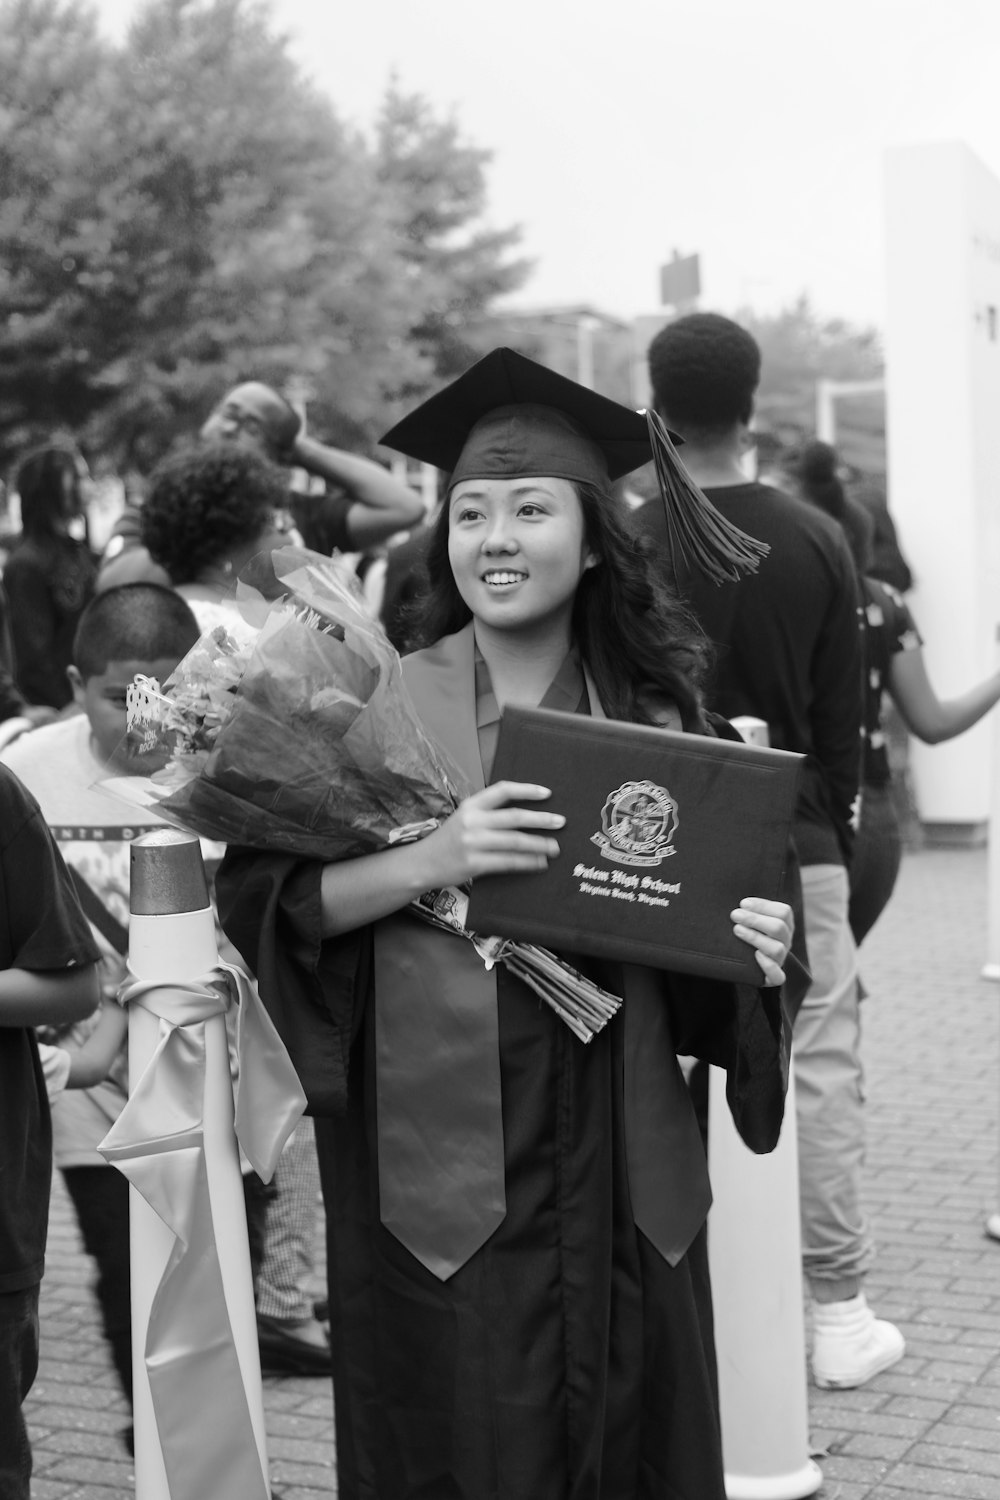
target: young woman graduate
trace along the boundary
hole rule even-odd
[[[676,1054],[697,1054],[728,1068],[730,1108],[753,1149],[773,1149],[781,1123],[787,1058],[779,992],[792,931],[788,906],[749,896],[732,915],[735,932],[756,950],[760,989],[622,965],[572,960],[625,999],[620,1013],[586,1046],[502,966],[487,971],[471,944],[422,924],[404,909],[421,892],[500,871],[538,871],[558,855],[559,817],[546,810],[548,788],[488,781],[501,710],[512,702],[712,733],[698,695],[705,645],[682,608],[659,587],[609,483],[652,456],[645,419],[509,351],[496,351],[388,433],[387,444],[452,472],[430,553],[424,648],[404,661],[405,680],[424,722],[478,788],[438,830],[417,843],[332,865],[231,850],[217,884],[223,919],[312,1087],[326,1200],[339,1489],[342,1500],[653,1500],[724,1500],[704,1219],[710,1203],[705,1154]]]

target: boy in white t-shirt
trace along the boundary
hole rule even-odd
[[[20,738],[0,755],[37,799],[67,865],[100,952],[102,1007],[86,1020],[43,1036],[73,1054],[86,1044],[96,1030],[116,1021],[124,1038],[123,1018],[114,998],[125,971],[128,938],[130,841],[139,833],[163,823],[153,812],[140,812],[101,789],[100,782],[131,770],[125,754],[127,687],[138,672],[162,683],[199,637],[198,625],[187,603],[169,588],[139,583],[108,590],[93,600],[80,619],[74,643],[74,664],[68,670],[74,698],[82,712]],[[54,1156],[74,1205],[85,1246],[98,1265],[97,1291],[104,1327],[124,1393],[131,1399],[132,1385],[129,1282],[128,1183],[121,1173],[108,1166],[96,1150],[127,1098],[127,1058],[122,1044],[106,1076],[88,1087],[72,1087],[54,1097],[52,1108]]]

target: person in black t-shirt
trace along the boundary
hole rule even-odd
[[[38,1288],[43,1274],[51,1173],[51,1127],[46,1091],[33,1027],[82,1019],[96,1007],[99,997],[96,963],[98,954],[59,852],[35,801],[10,770],[0,766],[0,1493],[4,1500],[28,1500],[32,1457],[21,1408],[38,1368]]]
[[[796,1018],[794,1036],[804,1265],[814,1303],[813,1375],[822,1386],[855,1387],[901,1358],[905,1341],[895,1327],[872,1316],[861,1287],[874,1252],[860,1194],[864,1141],[856,953],[848,920],[848,867],[852,842],[851,816],[859,785],[862,678],[860,603],[852,558],[837,524],[771,487],[748,480],[742,467],[760,372],[760,351],[752,336],[726,317],[698,312],[666,325],[649,346],[649,365],[656,409],[685,440],[682,461],[720,513],[771,548],[757,573],[735,584],[716,585],[696,576],[677,581],[719,654],[708,706],[728,717],[751,714],[768,722],[771,745],[806,755],[794,830],[802,872],[806,943],[812,983]],[[636,514],[647,531],[662,528],[662,513],[648,505]]]

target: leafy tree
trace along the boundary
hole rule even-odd
[[[340,437],[366,434],[379,424],[386,390],[402,364],[418,375],[423,363],[402,339],[416,308],[417,290],[401,277],[393,224],[379,200],[365,143],[344,131],[330,104],[308,85],[269,26],[266,12],[247,0],[152,0],[116,60],[115,134],[125,145],[117,165],[120,209],[113,241],[121,265],[110,289],[116,302],[104,378],[114,395],[93,431],[110,436],[125,430],[163,434],[192,428],[228,383],[252,374],[281,385],[291,376],[307,377],[314,400],[314,419]]]
[[[399,398],[425,389],[463,346],[455,327],[510,284],[515,273],[502,257],[511,238],[474,227],[484,203],[483,153],[459,140],[455,125],[436,122],[425,104],[390,93],[377,148],[343,127],[330,102],[307,82],[258,0],[149,0],[120,47],[103,42],[84,0],[0,0],[0,401],[0,459],[59,426],[74,431],[95,450],[147,468],[179,433],[191,433],[226,385],[250,376],[308,387],[312,425],[334,441],[368,445],[392,419]]]
[[[492,154],[465,141],[454,118],[440,119],[421,96],[404,94],[394,78],[389,84],[376,127],[376,168],[379,182],[386,188],[401,238],[401,250],[410,276],[424,288],[420,313],[410,335],[433,364],[436,376],[445,379],[459,374],[483,352],[483,334],[478,327],[494,299],[519,287],[529,275],[530,262],[508,257],[520,238],[519,229],[493,230],[482,223],[487,197],[485,169]]]
[[[104,114],[111,56],[98,35],[91,11],[56,0],[14,0],[0,8],[0,432],[7,447],[20,445],[38,432],[60,427],[78,428],[92,409],[87,386],[94,372],[90,309],[94,294],[86,272],[101,236],[95,230],[101,186],[92,165],[110,146]]]

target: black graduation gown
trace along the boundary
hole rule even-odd
[[[674,1500],[724,1500],[705,1226],[673,1267],[634,1224],[624,1145],[624,1031],[620,1016],[586,1047],[506,970],[496,970],[507,1214],[485,1245],[446,1281],[434,1276],[379,1222],[371,928],[326,945],[319,942],[319,866],[311,862],[231,851],[217,886],[224,925],[259,977],[261,991],[287,1041],[313,1103],[326,1205],[339,1482],[341,1500]],[[729,1066],[729,1096],[739,1128],[755,1149],[771,1149],[780,1129],[786,1058],[777,994],[663,975],[664,1008],[674,1035],[664,1067],[681,1051]],[[419,942],[435,944],[444,965],[471,951],[460,940],[420,928]],[[611,989],[620,975],[609,965],[594,974]]]

